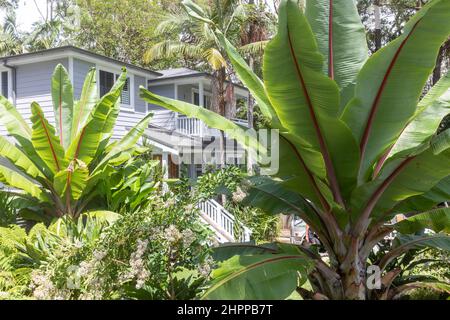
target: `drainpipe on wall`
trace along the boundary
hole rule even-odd
[[[5,60],[3,64],[3,66],[11,70],[12,74],[12,93],[13,105],[16,106],[16,97],[17,79],[16,74],[17,74],[16,70],[17,70],[15,66],[8,65],[7,60]]]

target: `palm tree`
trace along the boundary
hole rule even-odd
[[[240,37],[241,46],[240,50],[246,57],[249,66],[255,73],[255,58],[261,66],[261,59],[264,48],[267,43],[270,36],[270,28],[275,26],[275,19],[271,19],[271,15],[266,9],[267,5],[264,3],[258,3],[253,0],[248,0],[248,3],[246,7],[246,17],[245,21],[242,25]],[[247,117],[249,130],[254,127],[254,99],[249,91],[247,102]],[[247,160],[247,170],[250,175],[253,171],[253,160],[250,153]]]
[[[46,12],[44,14],[36,4],[36,10],[38,10],[41,16],[41,20],[34,23],[33,26],[33,31],[27,35],[26,44],[28,51],[34,51],[48,49],[70,43],[70,38],[67,36],[72,33],[76,27],[77,23],[76,11],[73,9],[77,6],[74,6],[71,0],[47,0]]]
[[[23,43],[23,36],[17,28],[16,16],[14,11],[8,9],[2,27],[0,31],[0,56],[5,56],[18,54],[23,53],[24,48]]]
[[[184,9],[175,9],[165,16],[155,31],[160,35],[172,34],[176,40],[170,39],[164,40],[154,45],[146,51],[144,58],[146,63],[161,59],[174,58],[183,58],[186,64],[212,72],[212,110],[230,119],[234,114],[233,95],[232,84],[228,81],[233,72],[232,68],[225,58],[225,52],[217,40],[212,28],[212,23],[232,41],[238,42],[242,23],[245,17],[244,5],[238,0],[202,0],[196,3],[197,10],[209,20],[192,18]],[[225,164],[224,143],[224,137],[222,132],[221,139],[221,155],[220,160],[221,164]]]

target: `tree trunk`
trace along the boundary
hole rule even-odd
[[[380,2],[379,0],[375,0],[374,3],[375,32],[375,51],[378,51],[381,47],[381,17]]]
[[[224,87],[226,74],[225,72],[225,68],[222,68],[213,72],[213,86],[212,90],[213,98],[212,96],[213,111],[223,116],[226,116],[226,106],[225,91]],[[219,144],[220,142],[219,161],[219,167],[225,167],[225,141],[224,132],[221,131],[220,135],[220,139]]]
[[[432,75],[432,85],[434,85],[438,82],[441,77],[441,72],[442,64],[445,52],[445,43],[440,49],[436,60],[436,64]]]

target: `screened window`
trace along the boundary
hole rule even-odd
[[[1,73],[1,77],[0,81],[1,87],[1,94],[6,98],[8,98],[9,89],[9,85],[8,80],[9,82],[8,76],[8,72],[6,71],[2,72]]]
[[[127,78],[121,94],[121,100],[122,104],[129,105],[131,104],[130,95],[130,80],[131,79]],[[118,79],[119,75],[116,75],[116,80]]]
[[[100,95],[102,96],[106,94],[110,91],[113,86],[115,81],[120,77],[118,76],[120,75],[109,72],[100,70]],[[130,78],[127,78],[126,82],[123,88],[121,95],[121,103],[126,105],[130,105],[131,103],[130,82]]]
[[[112,73],[100,70],[99,76],[100,88],[100,96],[104,96],[106,94],[110,91],[114,84],[114,74]]]
[[[208,95],[204,95],[204,104],[206,108],[210,109],[211,107],[211,97]],[[200,103],[199,98],[199,93],[195,91],[194,90],[193,97],[193,104],[198,105],[199,107]]]

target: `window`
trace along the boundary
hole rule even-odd
[[[100,70],[99,76],[100,78],[100,95],[101,97],[108,93],[110,91],[114,84],[114,74],[112,73]]]
[[[207,109],[211,109],[212,102],[211,101],[211,96],[208,94],[204,94],[204,104]],[[193,104],[200,106],[199,96],[199,92],[195,90],[193,92]]]
[[[122,104],[129,105],[131,105],[130,96],[130,78],[127,78],[121,94],[121,100]],[[116,75],[116,80],[118,79],[119,75]]]
[[[6,71],[2,72],[1,73],[0,83],[1,85],[1,94],[6,98],[8,98],[9,92],[9,87],[8,80],[9,82],[8,76],[8,72]]]
[[[120,75],[118,74],[100,70],[99,76],[100,86],[100,96],[103,96],[109,92],[113,86],[116,79],[117,80],[118,79]],[[130,78],[127,78],[126,82],[123,88],[121,95],[121,103],[125,105],[131,105],[131,101]]]

